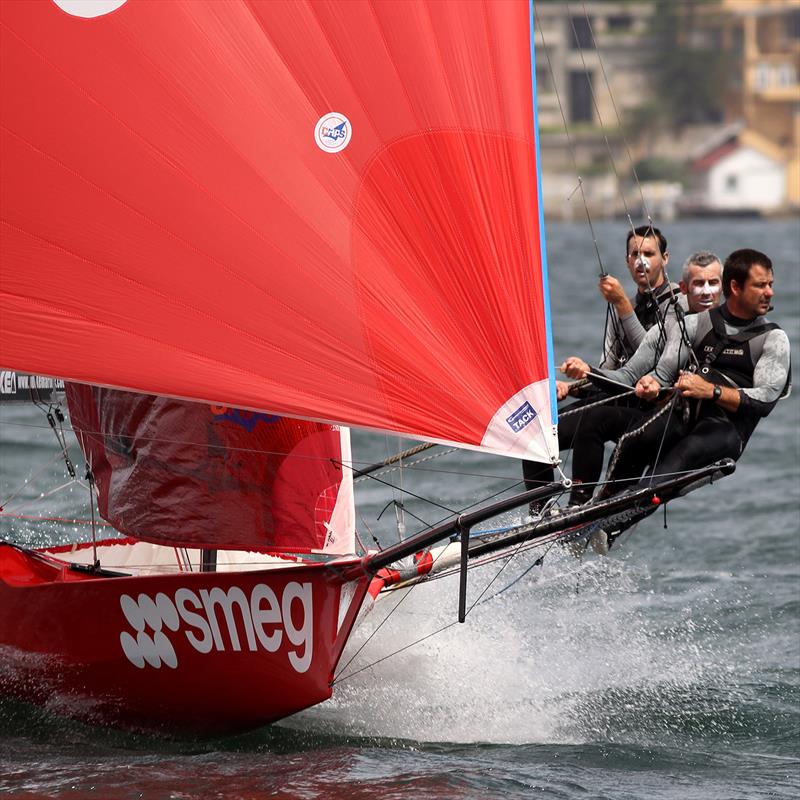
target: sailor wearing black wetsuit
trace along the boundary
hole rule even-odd
[[[667,282],[664,270],[669,258],[666,239],[658,229],[648,225],[637,227],[626,235],[626,264],[637,287],[635,298],[627,298],[618,280],[608,275],[601,277],[599,285],[600,292],[609,303],[609,318],[606,330],[601,368],[612,370],[621,367],[636,351],[650,328],[657,327],[662,335],[661,347],[666,341],[665,319],[674,319],[675,311],[674,305],[680,295],[679,284]],[[523,461],[523,476],[526,489],[532,489],[555,479],[552,465],[541,462]],[[570,449],[582,422],[582,413],[573,413],[560,420],[558,428],[559,450]],[[574,411],[604,395],[596,390],[590,390],[589,396],[568,407],[564,411]]]
[[[686,318],[685,329],[698,369],[696,373],[680,371],[690,362],[689,350],[678,330],[673,329],[662,357],[652,375],[645,376],[637,383],[637,396],[652,400],[661,388],[674,385],[688,407],[685,413],[673,413],[670,403],[637,428],[622,437],[612,459],[607,480],[616,482],[637,479],[647,464],[654,464],[651,473],[664,476],[710,464],[722,458],[738,459],[760,419],[767,416],[790,384],[790,346],[785,332],[764,317],[773,296],[773,268],[770,259],[763,253],[747,249],[733,252],[725,262],[723,278],[724,307]],[[622,483],[607,486],[604,494],[618,490]]]

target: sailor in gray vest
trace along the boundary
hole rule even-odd
[[[589,500],[602,471],[606,442],[618,440],[625,432],[641,423],[654,409],[650,403],[599,405],[585,411],[581,425],[573,441],[573,484],[569,504],[579,504]],[[717,306],[721,298],[722,265],[718,256],[709,251],[698,251],[690,255],[684,262],[680,286],[681,296],[675,313],[664,321],[668,333],[674,325],[684,325],[684,315],[701,313]],[[587,378],[591,381],[599,380],[601,386],[608,385],[602,382],[606,379],[633,388],[639,379],[655,368],[666,344],[662,331],[655,325],[648,330],[635,354],[618,370],[592,368],[576,356],[567,359],[561,368],[570,378]]]
[[[609,468],[604,496],[619,490],[623,483],[638,479],[646,465],[652,465],[651,474],[664,476],[700,467],[724,458],[738,459],[760,419],[768,415],[790,386],[790,349],[788,337],[778,325],[765,319],[773,296],[773,264],[766,254],[750,249],[743,249],[732,252],[725,262],[722,283],[725,304],[716,309],[686,318],[683,332],[678,326],[673,327],[666,348],[655,370],[638,381],[635,393],[644,400],[654,400],[662,388],[673,387],[686,406],[684,414],[675,413],[671,402],[620,439]]]

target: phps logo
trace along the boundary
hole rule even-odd
[[[341,114],[331,112],[321,117],[318,121],[315,128],[315,140],[319,148],[326,152],[338,152],[344,149],[349,143],[352,132],[352,127],[347,117]]]

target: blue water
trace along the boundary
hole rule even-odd
[[[449,577],[387,599],[368,616],[346,651],[343,666],[364,645],[341,676],[332,701],[279,724],[241,737],[214,741],[172,741],[88,727],[21,704],[0,702],[0,792],[32,797],[313,798],[797,798],[800,792],[800,395],[796,393],[759,426],[734,476],[670,505],[666,530],[660,513],[645,521],[604,559],[591,555],[581,561],[552,550],[538,568],[535,551],[470,572],[470,603],[485,592],[463,625],[455,625],[457,586]],[[689,251],[708,247],[723,255],[743,245],[766,251],[775,260],[775,319],[789,332],[796,359],[800,349],[800,226],[794,221],[717,220],[673,223],[668,230],[673,278]],[[600,351],[604,310],[596,291],[597,260],[585,227],[565,224],[547,228],[556,362],[575,352],[595,361]],[[512,485],[520,478],[513,462],[474,454],[449,454],[384,477],[455,510]],[[0,503],[19,487],[20,476],[33,478],[9,508],[65,480],[52,458],[54,439],[35,410],[0,408]],[[371,531],[385,545],[396,537],[393,509],[380,513],[393,494],[370,481],[358,485],[361,532]],[[34,543],[75,538],[82,528],[61,523],[10,523],[3,519],[2,535]],[[623,278],[624,224],[603,223],[595,226],[605,268]],[[354,457],[369,463],[408,444],[355,433]],[[85,499],[77,490],[43,498],[52,516],[85,516]],[[420,501],[407,502],[409,533],[418,527],[411,514],[431,523],[444,512]]]

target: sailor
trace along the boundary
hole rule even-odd
[[[650,225],[642,225],[628,232],[626,239],[626,265],[638,289],[633,298],[628,298],[620,282],[610,275],[601,276],[599,286],[600,292],[609,304],[609,316],[606,330],[601,367],[613,370],[621,366],[637,349],[649,328],[656,326],[664,335],[664,319],[675,312],[671,300],[678,298],[679,286],[666,280],[665,269],[669,259],[666,239],[660,230]],[[554,481],[555,477],[552,465],[541,462],[523,461],[524,488],[529,489]],[[574,413],[559,425],[559,449],[569,449],[581,422],[582,414]],[[557,401],[565,399],[570,390],[570,383],[556,381]],[[600,394],[595,391],[594,395],[569,407],[574,409],[597,398]],[[538,510],[532,505],[531,512]]]
[[[663,354],[652,374],[644,375],[636,385],[636,396],[653,401],[664,387],[671,387],[686,406],[686,414],[673,414],[671,402],[621,437],[610,464],[603,496],[619,490],[624,483],[638,480],[645,466],[652,464],[651,474],[666,476],[707,465],[724,458],[738,459],[761,418],[769,414],[777,402],[790,389],[790,347],[787,335],[778,325],[765,319],[773,297],[773,265],[768,256],[753,249],[741,249],[730,254],[724,265],[722,286],[725,302],[721,307],[686,318],[684,325],[689,348],[680,329],[674,326]],[[696,371],[687,369],[691,360],[696,364]]]
[[[678,294],[678,286],[667,281],[665,271],[669,258],[666,239],[660,230],[650,225],[636,227],[628,233],[626,241],[626,265],[637,288],[634,298],[627,297],[619,280],[609,275],[601,276],[598,289],[609,304],[609,318],[606,330],[601,368],[617,369],[636,351],[648,330],[667,317],[671,310],[669,301]]]
[[[582,422],[573,442],[573,484],[569,504],[581,504],[591,499],[595,485],[601,475],[606,441],[615,441],[632,427],[637,425],[652,412],[652,405],[646,401],[635,405],[625,404],[605,404],[584,410]],[[710,310],[718,305],[721,298],[722,265],[718,256],[709,251],[699,251],[690,255],[683,264],[680,290],[682,294],[676,315],[672,315],[664,322],[668,333],[674,325],[683,325],[683,308],[688,315]],[[654,326],[647,333],[633,356],[618,370],[592,368],[578,357],[570,357],[560,367],[570,378],[606,378],[633,388],[638,380],[653,369],[661,356],[666,341],[661,330]]]

